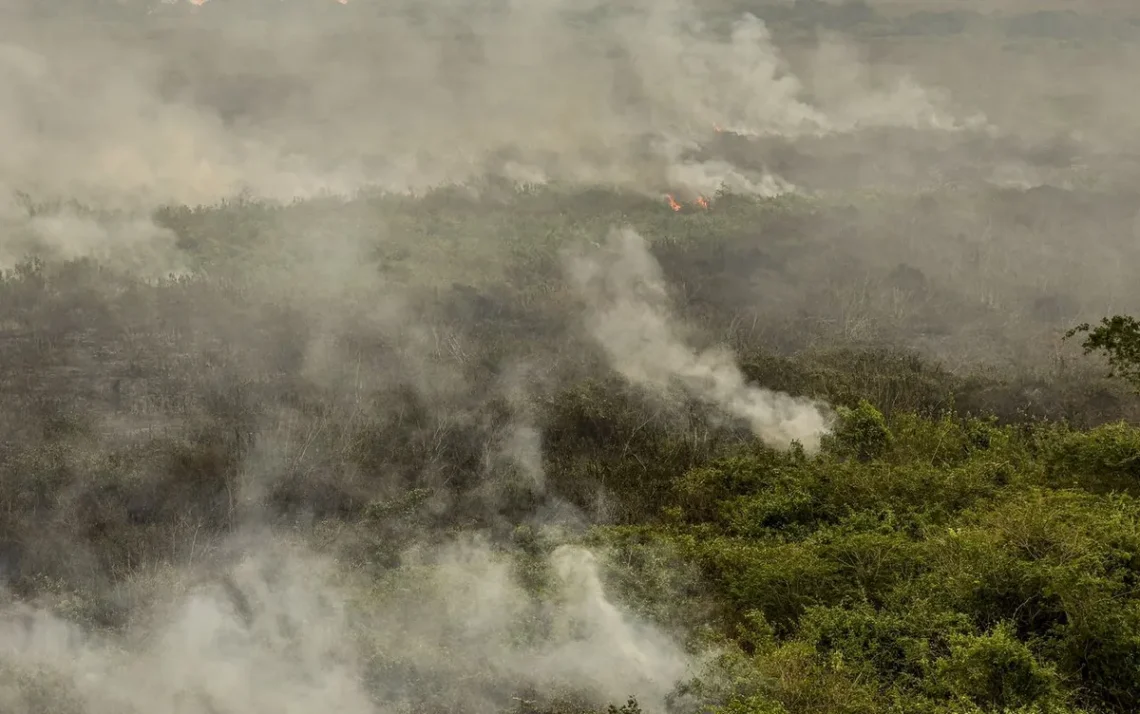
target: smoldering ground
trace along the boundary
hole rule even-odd
[[[666,636],[618,611],[605,597],[591,553],[567,546],[553,552],[550,563],[551,597],[541,602],[519,584],[508,563],[478,540],[464,539],[408,565],[420,574],[378,597],[374,582],[363,585],[332,564],[277,536],[257,550],[248,542],[220,585],[184,583],[167,599],[151,601],[125,633],[113,638],[82,629],[43,610],[14,605],[4,612],[2,657],[6,686],[0,692],[6,711],[106,712],[137,711],[189,712],[246,711],[313,712],[331,707],[348,712],[404,711],[439,708],[497,712],[510,703],[507,692],[544,691],[582,692],[618,700],[635,693],[656,708],[687,669],[687,658]]]
[[[0,27],[0,134],[10,148],[0,159],[5,234],[3,464],[2,570],[12,594],[0,647],[5,711],[481,711],[541,707],[558,698],[593,708],[634,695],[655,711],[702,660],[680,644],[683,633],[641,619],[603,576],[609,563],[577,542],[588,525],[656,511],[665,497],[651,491],[727,442],[813,445],[826,425],[826,407],[779,392],[725,344],[793,351],[839,335],[850,342],[916,345],[962,362],[1025,361],[1064,320],[1134,300],[1127,264],[1135,256],[1135,209],[1126,187],[1131,162],[1120,124],[1077,125],[1054,112],[1031,116],[1084,76],[996,64],[989,91],[1036,88],[1018,107],[962,91],[942,62],[880,62],[853,37],[825,36],[797,44],[743,11],[714,15],[686,2],[579,3],[239,4],[214,0],[188,15],[179,4],[131,15],[132,7],[15,14]],[[937,187],[968,186],[926,196],[850,196],[864,188]],[[1091,106],[1125,107],[1107,73],[1085,96]],[[676,216],[661,199],[668,191],[684,203]],[[1082,188],[1092,172],[1111,190]]]

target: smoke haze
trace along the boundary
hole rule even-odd
[[[635,695],[647,714],[688,713],[676,695],[714,650],[627,592],[656,581],[590,543],[591,526],[660,518],[676,477],[733,447],[819,450],[838,403],[863,387],[900,407],[944,408],[942,384],[905,359],[906,390],[869,368],[838,387],[826,353],[798,384],[826,385],[803,397],[782,360],[828,346],[909,348],[967,374],[1024,367],[1032,376],[1005,391],[980,380],[970,406],[1048,411],[1068,397],[1049,394],[1049,379],[1075,369],[1054,339],[1067,323],[1138,306],[1131,268],[1140,259],[1135,98],[1127,91],[1140,59],[1131,40],[1057,39],[1016,14],[900,9],[899,3],[698,3],[690,0],[431,2],[26,3],[0,0],[0,350],[0,709],[6,712],[322,713],[593,711]],[[1104,389],[1091,422],[1140,412],[1135,403]],[[908,388],[929,402],[900,404]]]
[[[939,97],[906,78],[877,87],[857,56],[835,39],[822,39],[811,64],[812,87],[789,67],[763,21],[743,12],[724,27],[710,27],[695,6],[673,0],[610,5],[557,2],[393,4],[301,9],[301,3],[246,4],[214,2],[178,22],[146,15],[134,22],[89,26],[61,11],[54,19],[8,23],[0,50],[0,85],[11,99],[0,116],[0,134],[13,148],[0,163],[0,181],[9,189],[111,205],[147,206],[157,202],[208,203],[244,192],[286,200],[329,192],[344,194],[366,186],[397,192],[424,190],[443,182],[467,182],[490,173],[521,182],[566,181],[656,193],[666,190],[711,194],[726,180],[736,189],[762,193],[772,180],[762,169],[734,167],[730,158],[703,164],[690,155],[720,129],[748,136],[816,136],[877,127],[951,130],[970,125]]]

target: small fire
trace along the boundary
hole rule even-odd
[[[714,124],[713,127],[715,132],[718,133],[723,133],[723,128],[718,124]]]
[[[201,6],[205,4],[209,0],[189,0],[193,5],[197,6]]]
[[[675,212],[681,212],[684,208],[683,204],[676,199],[673,194],[666,194],[665,198],[668,206]],[[699,195],[693,202],[694,206],[707,211],[710,207],[711,203],[709,199],[703,195]]]

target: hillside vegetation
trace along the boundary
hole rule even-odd
[[[950,0],[0,0],[0,572],[0,714],[1129,714],[1140,710],[1140,148],[1135,95],[1140,13],[1124,1]]]
[[[348,658],[374,703],[405,711],[670,711],[744,714],[868,712],[1130,712],[1140,707],[1140,430],[1128,385],[1060,339],[1065,328],[1108,311],[1114,284],[1103,281],[1083,296],[1034,289],[1016,278],[1084,220],[1110,226],[1121,197],[1040,190],[762,199],[717,195],[708,210],[611,192],[488,187],[478,197],[447,189],[415,199],[377,195],[276,205],[251,201],[162,209],[153,218],[168,239],[133,265],[49,246],[4,275],[0,288],[3,442],[0,464],[0,572],[15,597],[111,643],[145,630],[157,594],[187,593],[235,557],[233,541],[268,528],[279,547],[296,542],[330,560],[355,625],[321,657]],[[749,383],[824,400],[836,409],[834,427],[817,452],[766,448],[742,425],[682,391],[642,389],[619,376],[581,331],[561,266],[567,249],[600,241],[614,224],[640,230],[667,277],[677,318],[695,346],[728,345]],[[5,659],[0,698],[8,712],[88,712],[87,684],[53,660]],[[224,590],[252,634],[310,651],[309,617],[238,572]],[[586,609],[558,583],[574,574],[579,551],[600,557],[599,586],[626,614]],[[938,256],[885,229],[916,215],[948,230]],[[210,701],[221,675],[188,675],[186,711],[232,711]],[[957,231],[976,219],[1007,226],[991,244],[973,245]],[[1038,244],[1021,243],[1016,265],[977,253],[1002,254],[1026,221],[1034,221]],[[692,664],[680,670],[640,627],[668,636]],[[604,659],[637,641],[640,671]],[[117,219],[76,205],[63,211],[75,221]],[[279,563],[264,576],[289,588],[298,575]],[[57,215],[60,208],[27,203],[28,215]],[[662,689],[661,672],[682,675]],[[424,547],[451,555],[424,560]]]

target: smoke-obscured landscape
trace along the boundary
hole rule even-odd
[[[1132,712],[1140,708],[1140,332],[1135,272],[1140,252],[1140,11],[1123,2],[831,0],[585,0],[212,0],[201,2],[0,0],[0,711],[16,714],[395,714],[911,714]]]

